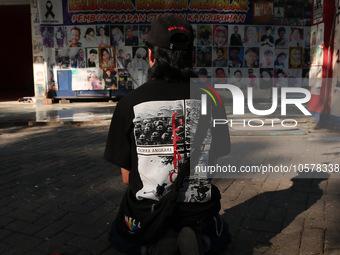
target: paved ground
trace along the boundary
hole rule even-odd
[[[121,181],[119,169],[106,162],[102,159],[109,122],[102,121],[98,124],[76,125],[44,125],[40,126],[14,125],[0,126],[0,254],[18,254],[41,255],[66,252],[73,255],[98,254],[120,254],[112,249],[107,239],[109,227],[117,211],[125,186]],[[250,254],[283,255],[325,254],[330,255],[340,254],[340,179],[328,178],[323,175],[321,179],[308,179],[264,178],[260,177],[239,179],[215,179],[216,184],[222,192],[222,208],[221,212],[230,225],[233,241],[229,249],[225,254],[244,255]],[[305,126],[307,135],[289,136],[232,136],[233,153],[223,160],[234,166],[264,164],[284,165],[306,163],[339,163],[340,147],[339,133],[327,130],[312,131]]]

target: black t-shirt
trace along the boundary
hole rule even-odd
[[[127,95],[118,103],[113,116],[110,128],[104,158],[111,162],[130,171],[129,180],[130,190],[138,200],[145,199],[159,200],[161,196],[167,193],[178,173],[178,167],[184,160],[189,158],[189,154],[192,138],[197,129],[197,123],[200,116],[200,101],[190,97],[190,84],[185,82],[175,82],[169,83],[162,80],[151,80]],[[194,173],[187,177],[179,195],[178,202],[185,204],[209,203],[209,200],[219,204],[219,193],[211,184],[205,173]],[[230,150],[230,144],[228,128],[226,125],[211,130],[212,132],[206,131],[206,138],[199,143],[204,145],[201,153],[203,159],[211,158],[206,164],[211,163],[212,154],[216,157],[228,154]],[[219,137],[210,137],[216,132],[220,133]],[[203,211],[205,206],[199,206]],[[215,145],[210,141],[216,141]]]

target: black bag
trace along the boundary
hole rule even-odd
[[[183,183],[184,177],[190,172],[190,164],[189,161],[183,164],[179,173],[169,192],[160,199],[160,201],[148,200],[150,199],[137,200],[129,188],[128,188],[123,197],[115,222],[117,232],[125,239],[134,243],[141,244],[146,244],[151,242],[155,242],[170,225],[177,199],[178,190],[179,190]]]

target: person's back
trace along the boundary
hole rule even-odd
[[[193,32],[191,26],[186,22],[174,16],[167,16],[151,24],[151,31],[146,37],[146,43],[149,49],[150,66],[149,81],[123,98],[118,104],[114,113],[106,146],[105,157],[108,161],[118,165],[122,168],[123,181],[129,185],[127,192],[130,199],[122,202],[130,201],[130,214],[125,211],[122,218],[117,218],[113,225],[110,240],[117,249],[130,252],[135,249],[139,249],[138,244],[121,239],[124,234],[119,227],[127,217],[134,219],[133,213],[137,213],[139,205],[146,205],[151,201],[157,205],[157,201],[164,201],[165,197],[176,189],[173,185],[185,163],[189,161],[191,146],[189,134],[200,115],[200,101],[190,97],[190,78],[196,76],[192,70],[191,56],[192,52]],[[218,215],[220,208],[220,194],[216,187],[212,186],[208,178],[199,174],[186,176],[182,186],[178,191],[177,202],[171,222],[173,226],[163,230],[159,235],[159,240],[146,243],[149,249],[157,249],[159,254],[169,254],[179,249],[182,253],[188,248],[180,237],[191,235],[191,241],[195,243],[198,250],[202,235],[212,230],[206,226],[215,226],[215,221],[220,222],[219,229],[213,229],[213,233],[226,226]],[[214,248],[222,249],[230,240],[221,240],[215,236],[211,238],[212,245],[217,243]],[[229,153],[229,134],[226,128],[226,146],[225,153]],[[137,223],[136,228],[126,229],[127,232],[142,231]],[[164,245],[165,237],[170,237],[173,243]],[[223,236],[228,239],[229,235],[226,229]],[[202,233],[198,231],[203,225],[205,229]]]

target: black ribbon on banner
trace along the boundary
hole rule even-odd
[[[46,8],[47,12],[45,14],[46,20],[50,14],[51,16],[54,20],[55,14],[52,12],[53,6],[51,1],[47,1],[46,4]]]

